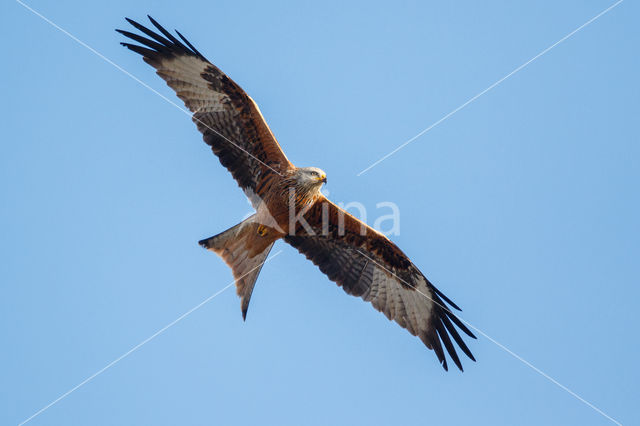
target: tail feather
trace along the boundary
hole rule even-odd
[[[242,320],[246,320],[247,311],[255,283],[263,264],[275,242],[257,235],[257,224],[249,218],[237,225],[215,236],[199,241],[200,245],[209,250],[213,251],[223,258],[232,270],[235,280],[237,292],[241,299]]]

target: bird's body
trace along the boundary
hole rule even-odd
[[[290,163],[269,128],[256,103],[234,82],[201,54],[178,32],[181,41],[150,18],[159,34],[132,20],[127,21],[147,37],[125,31],[117,31],[141,44],[122,43],[128,48],[140,54],[174,90],[193,114],[193,119],[204,139],[243,190],[256,210],[256,214],[221,234],[199,241],[202,246],[219,254],[232,269],[241,301],[242,315],[246,316],[253,288],[262,266],[275,242],[281,239],[301,252],[349,294],[360,297],[423,341],[426,346],[433,350],[446,370],[445,348],[458,367],[462,367],[451,338],[469,358],[474,359],[456,327],[472,338],[476,338],[445,304],[460,309],[430,282],[398,247],[385,236],[349,214],[322,195],[319,188],[327,181],[324,171],[314,167],[299,168]]]
[[[252,224],[252,231],[246,233],[244,244],[248,257],[252,258],[261,253],[279,239],[283,238],[292,231],[292,227],[296,222],[296,216],[302,212],[300,219],[304,219],[304,213],[322,197],[320,190],[322,183],[326,182],[326,174],[318,168],[299,168],[293,167],[288,170],[281,171],[281,175],[270,173],[262,186],[262,180],[258,185],[258,189],[269,195],[263,199],[256,197],[254,202],[256,211],[245,223]],[[207,248],[206,240],[199,242]],[[238,271],[239,276],[247,271]]]

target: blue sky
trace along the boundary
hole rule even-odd
[[[639,345],[637,341],[640,264],[640,176],[637,122],[640,109],[638,3],[624,2],[361,177],[355,174],[614,3],[610,1],[471,2],[240,2],[182,1],[47,2],[32,0],[29,5],[170,99],[177,99],[145,63],[119,45],[125,16],[142,21],[148,12],[169,28],[178,28],[202,52],[255,98],[289,158],[299,166],[317,165],[328,172],[330,197],[335,201],[359,201],[374,213],[376,202],[393,201],[401,210],[401,233],[393,239],[437,286],[464,309],[463,318],[621,423],[638,424]],[[3,37],[3,138],[0,160],[0,221],[3,237],[0,252],[0,424],[18,424],[231,282],[231,273],[219,258],[195,243],[235,224],[250,210],[243,194],[205,146],[189,117],[14,1],[0,5]],[[245,324],[233,289],[226,291],[30,421],[28,425],[249,424],[561,424],[604,425],[613,423],[483,337],[469,344],[479,362],[465,362],[465,372],[443,372],[431,350],[361,300],[346,295],[292,248],[280,242],[273,252],[283,252],[263,268]]]

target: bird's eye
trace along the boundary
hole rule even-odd
[[[319,177],[319,173],[316,171],[312,171],[312,174],[317,177]]]

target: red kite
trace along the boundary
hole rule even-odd
[[[445,304],[460,309],[431,283],[398,247],[385,236],[335,205],[321,194],[320,189],[327,179],[325,173],[317,168],[297,168],[288,160],[268,126],[257,105],[239,86],[208,60],[176,30],[178,39],[149,17],[159,34],[132,20],[126,20],[145,36],[121,30],[116,30],[139,44],[121,43],[127,48],[141,55],[170,86],[193,114],[193,119],[204,140],[248,196],[256,211],[254,215],[223,233],[200,241],[202,246],[220,255],[232,270],[241,304],[242,314],[245,319],[253,288],[262,266],[275,242],[280,239],[295,247],[349,294],[360,297],[421,340],[428,348],[433,349],[444,370],[448,369],[443,346],[461,371],[462,366],[451,338],[470,359],[476,361],[455,326],[471,337],[476,337]]]

